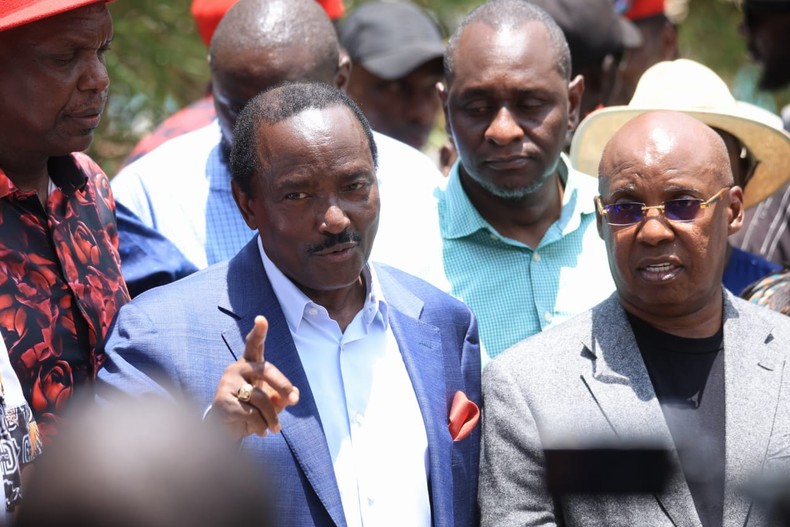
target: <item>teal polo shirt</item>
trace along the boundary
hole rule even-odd
[[[477,318],[482,346],[491,358],[524,339],[590,308],[610,295],[614,289],[604,244],[596,230],[594,198],[597,193],[597,179],[572,169],[564,154],[558,167],[564,186],[561,216],[549,228],[536,248],[532,248],[518,241],[502,236],[475,209],[462,187],[458,173],[459,161],[452,167],[445,189],[437,191],[440,228],[443,241],[443,264],[453,295],[463,300],[472,310]]]

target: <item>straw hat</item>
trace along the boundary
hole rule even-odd
[[[0,31],[2,31],[27,24],[95,3],[109,1],[107,0],[0,0]]]
[[[573,166],[580,171],[596,175],[603,150],[608,141],[621,126],[634,117],[651,110],[666,109],[684,112],[711,126],[728,132],[740,140],[759,163],[744,190],[744,202],[747,207],[755,205],[780,188],[790,177],[790,135],[782,129],[782,122],[779,116],[751,104],[735,100],[724,81],[710,69],[696,62],[684,59],[659,63],[648,69],[641,78],[629,105],[604,108],[589,114],[580,124],[573,137],[570,154]]]

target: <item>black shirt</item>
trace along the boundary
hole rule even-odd
[[[725,451],[725,400],[723,338],[723,328],[709,338],[683,338],[660,331],[637,318],[629,315],[629,321],[678,453],[681,466],[703,526],[722,526],[723,516]]]

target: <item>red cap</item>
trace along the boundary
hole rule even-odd
[[[316,0],[322,7],[326,12],[328,16],[331,20],[335,20],[340,19],[344,15],[345,11],[343,0]]]
[[[100,2],[105,2],[108,0],[2,0],[0,3],[0,32],[5,30],[24,25],[88,5]]]
[[[208,46],[215,30],[224,15],[238,0],[193,0],[191,7],[191,12],[195,20],[198,32],[204,43]],[[341,18],[344,13],[344,9],[343,0],[316,0],[324,9],[330,19],[335,20]]]
[[[625,17],[633,21],[650,17],[657,15],[664,14],[664,0],[632,0],[630,9],[624,13]]]

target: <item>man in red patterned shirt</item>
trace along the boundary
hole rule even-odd
[[[107,178],[100,168],[81,152],[90,145],[106,101],[109,81],[103,57],[113,36],[112,20],[103,0],[6,0],[0,4],[0,237],[0,330],[25,396],[37,417],[45,444],[55,433],[68,399],[91,383],[104,357],[95,351],[119,307],[128,300],[128,293],[121,274],[113,200]]]

